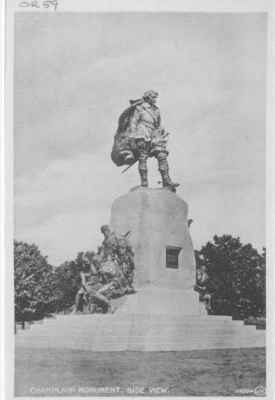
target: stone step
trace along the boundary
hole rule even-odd
[[[150,319],[135,315],[130,318],[121,320],[113,315],[70,315],[49,320],[44,324],[35,324],[31,328],[16,335],[16,346],[24,347],[49,348],[64,348],[99,351],[121,351],[125,350],[134,351],[163,351],[219,348],[262,347],[265,343],[265,332],[256,330],[254,326],[239,325],[239,321],[233,321],[228,318],[197,317],[178,319],[166,319],[162,316],[159,321],[155,315]]]
[[[18,331],[17,336],[42,336],[53,333],[56,337],[66,335],[70,332],[70,334],[77,334],[81,336],[90,335],[90,331],[96,334],[115,335],[121,336],[131,328],[131,333],[136,332],[144,333],[150,331],[159,334],[171,335],[180,332],[185,335],[197,332],[201,335],[201,332],[208,333],[221,334],[225,332],[232,334],[239,331],[239,329],[249,335],[256,330],[255,326],[246,326],[240,321],[232,321],[232,319],[227,317],[216,317],[212,316],[206,317],[191,317],[173,318],[165,316],[156,317],[155,315],[150,318],[144,318],[139,315],[125,318],[119,318],[113,315],[69,315],[45,320],[43,323],[36,323],[32,325],[30,329]]]
[[[95,335],[103,337],[128,337],[129,334],[134,337],[142,337],[148,335],[155,337],[165,337],[173,335],[175,338],[179,336],[184,335],[187,337],[201,337],[202,335],[207,336],[212,336],[222,334],[223,336],[238,335],[243,335],[247,336],[251,335],[255,336],[259,335],[260,337],[264,331],[256,330],[252,331],[247,329],[219,329],[207,330],[203,331],[195,329],[183,330],[175,328],[175,329],[158,330],[152,329],[137,329],[133,326],[129,326],[125,329],[114,329],[116,330],[102,328],[91,331],[75,330],[60,331],[47,329],[43,331],[33,331],[28,334],[19,336],[37,337],[41,337],[50,336],[58,338],[61,338],[65,340],[68,335],[71,337],[74,336],[79,335],[84,338],[88,338],[91,336],[91,332]]]
[[[16,343],[16,346],[36,348],[63,348],[79,350],[94,351],[164,351],[189,350],[217,348],[239,348],[260,347],[264,347],[264,341],[260,338],[253,338],[253,340],[245,338],[236,340],[236,338],[232,338],[227,340],[223,338],[221,339],[216,337],[214,338],[200,338],[196,340],[189,341],[185,339],[184,341],[164,341],[134,340],[127,341],[120,338],[115,338],[114,340],[104,341],[104,345],[102,341],[84,342],[74,340],[58,343],[53,339],[52,341],[48,340],[33,341],[32,343]]]
[[[95,320],[129,320],[129,318],[136,319],[142,319],[146,320],[151,319],[155,317],[159,320],[160,319],[166,320],[168,318],[181,320],[180,319],[190,320],[191,321],[199,319],[201,320],[222,321],[226,321],[243,322],[240,320],[232,320],[232,316],[216,315],[181,315],[181,314],[170,316],[170,314],[162,313],[156,315],[148,313],[146,309],[143,313],[133,313],[129,316],[128,314],[120,313],[117,312],[113,314],[84,314],[80,313],[74,314],[57,314],[50,318],[45,318],[43,321],[63,321],[67,319],[81,319],[82,321],[94,319]],[[42,323],[42,321],[36,321],[36,325]]]
[[[191,326],[179,325],[177,324],[173,326],[164,325],[148,326],[138,326],[130,323],[127,325],[109,326],[97,324],[99,325],[90,325],[85,327],[81,326],[62,326],[54,327],[56,326],[35,327],[30,330],[20,332],[18,336],[35,336],[35,337],[48,335],[52,334],[56,337],[62,337],[68,335],[79,335],[85,337],[90,335],[91,333],[103,335],[115,335],[120,336],[124,334],[128,334],[129,330],[131,330],[131,335],[135,334],[140,335],[148,334],[148,332],[153,335],[161,336],[170,335],[176,335],[180,334],[185,335],[197,335],[201,336],[201,334],[208,335],[212,334],[215,335],[221,334],[225,335],[228,334],[230,335],[243,333],[247,335],[262,331],[257,330],[252,326],[237,326],[225,324],[213,326],[195,325]]]
[[[35,335],[47,332],[53,332],[57,335],[65,334],[75,332],[85,335],[86,332],[88,334],[92,331],[96,332],[103,331],[107,333],[123,332],[131,327],[134,332],[145,332],[150,331],[158,333],[165,332],[178,332],[191,333],[203,331],[204,332],[245,332],[248,334],[258,331],[254,326],[241,326],[227,323],[217,324],[208,324],[198,323],[193,325],[177,324],[174,323],[172,326],[168,324],[148,324],[140,325],[130,322],[127,324],[114,325],[98,324],[87,324],[82,326],[72,325],[53,325],[37,326],[25,331],[22,331],[18,334]]]
[[[24,341],[38,340],[43,339],[49,340],[52,338],[58,341],[64,342],[69,341],[73,338],[74,341],[76,337],[80,341],[92,341],[97,339],[102,340],[103,338],[107,341],[120,339],[121,340],[126,340],[130,338],[134,340],[142,340],[145,338],[149,338],[155,341],[164,341],[171,338],[174,342],[186,340],[195,340],[204,338],[215,338],[220,337],[223,339],[237,337],[241,338],[258,337],[262,337],[264,332],[257,331],[252,335],[250,335],[246,332],[225,332],[211,332],[203,333],[193,332],[187,334],[183,332],[164,333],[158,335],[150,332],[146,332],[138,334],[134,334],[130,332],[125,332],[119,336],[116,331],[116,333],[98,332],[101,334],[94,334],[93,338],[91,338],[91,335],[84,335],[80,336],[78,332],[69,332],[69,336],[59,335],[55,333],[45,332],[45,335],[30,335],[27,337],[22,336],[16,337],[16,340],[20,341],[20,339]]]
[[[146,323],[154,321],[154,323],[172,323],[172,322],[188,324],[203,323],[213,324],[216,322],[217,324],[224,323],[232,323],[236,325],[244,325],[243,321],[237,320],[232,320],[232,318],[227,316],[177,316],[173,316],[165,314],[152,315],[144,314],[127,315],[117,314],[109,314],[105,315],[93,314],[88,315],[84,314],[83,315],[79,314],[72,314],[70,315],[62,316],[58,316],[54,318],[45,319],[41,322],[34,323],[32,326],[41,326],[55,324],[77,324],[81,323],[81,325],[88,323],[88,324],[93,322],[100,323],[104,322],[109,323],[111,320],[113,324],[121,324],[130,322],[129,320],[138,322],[139,323]],[[249,326],[254,326],[252,325],[246,325]]]
[[[48,336],[33,338],[29,340],[16,339],[16,344],[25,347],[31,347],[35,345],[43,347],[56,348],[70,347],[74,348],[85,347],[88,349],[92,349],[96,345],[101,346],[104,351],[104,346],[111,343],[123,345],[137,344],[142,345],[149,344],[153,346],[157,346],[160,350],[162,345],[168,342],[178,346],[178,345],[182,346],[185,345],[194,348],[199,344],[207,348],[208,343],[220,343],[220,345],[227,345],[230,343],[234,343],[240,347],[249,347],[248,343],[252,343],[256,347],[265,345],[264,344],[262,335],[257,335],[252,337],[245,335],[213,335],[209,336],[207,335],[203,336],[189,337],[183,336],[175,338],[176,337],[156,337],[148,335],[144,336],[131,336],[130,338],[127,336],[119,336],[107,337],[97,336],[94,338],[79,338],[79,336],[73,336],[69,338],[57,338],[53,336]]]

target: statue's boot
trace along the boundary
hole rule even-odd
[[[170,177],[168,173],[161,173],[162,178],[163,186],[172,191],[175,192],[177,187],[179,186],[179,183],[173,182]]]
[[[166,154],[160,154],[158,158],[159,164],[159,171],[161,175],[162,179],[163,186],[172,191],[175,192],[177,187],[179,186],[179,183],[176,183],[171,180],[169,173],[169,168]]]

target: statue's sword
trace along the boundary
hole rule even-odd
[[[137,161],[136,159],[136,161],[130,164],[125,168],[120,172],[123,173],[124,173],[134,165]]]

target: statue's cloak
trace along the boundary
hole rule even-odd
[[[114,163],[118,166],[126,165],[130,165],[137,161],[138,156],[135,145],[135,140],[130,137],[130,123],[134,113],[136,106],[142,103],[142,98],[137,100],[130,100],[130,106],[122,112],[118,120],[118,127],[115,135],[111,154],[111,158]]]

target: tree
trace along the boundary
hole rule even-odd
[[[254,291],[253,293],[254,297],[255,309],[255,313],[256,315],[265,317],[266,315],[266,251],[265,247],[264,247],[260,256],[259,257],[259,264],[256,269],[255,273],[254,286]]]
[[[43,256],[36,245],[32,244],[32,245],[22,242],[14,241],[14,276],[15,298],[15,321],[21,321],[24,326],[24,321],[28,321],[42,318],[49,313],[54,311],[56,304],[56,297],[54,293],[54,276],[52,266],[48,264],[47,257]]]
[[[265,287],[263,283],[265,279],[265,249],[262,255],[250,244],[243,245],[239,238],[235,238],[230,235],[219,236],[215,235],[212,242],[209,242],[198,251],[195,252],[197,267],[206,266],[210,279],[213,283],[214,290],[212,294],[213,302],[213,312],[219,314],[229,314],[241,318],[251,315],[258,316],[265,312]]]
[[[66,261],[55,269],[55,281],[56,293],[58,298],[57,305],[57,311],[64,310],[71,306],[74,302],[77,291],[79,287],[80,281],[80,271],[78,265],[73,261]]]

